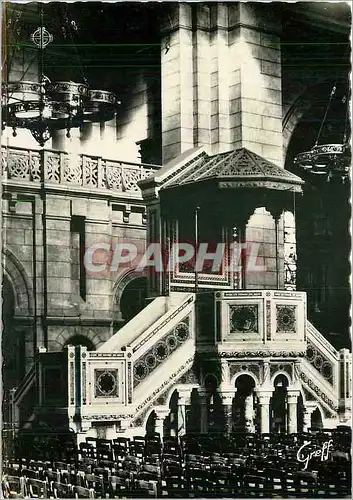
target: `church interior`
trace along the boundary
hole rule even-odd
[[[5,498],[72,498],[225,497],[303,498],[350,497],[352,392],[350,257],[351,125],[351,9],[344,2],[224,2],[89,2],[7,3],[2,4],[2,134],[1,138],[2,196],[2,487]]]

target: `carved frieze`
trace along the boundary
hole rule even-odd
[[[165,361],[168,357],[171,354],[188,339],[190,334],[189,327],[189,317],[187,317],[177,325],[173,330],[169,332],[134,363],[134,387],[135,387],[151,373],[154,369]]]
[[[322,391],[319,388],[313,381],[302,372],[301,373],[300,378],[302,379],[304,383],[306,383],[308,387],[324,401],[332,410],[337,411],[337,409],[333,401]]]
[[[306,355],[306,359],[310,362],[311,365],[315,367],[317,371],[319,371],[324,378],[331,384],[333,384],[333,368],[332,364],[316,346],[310,342],[308,342]]]
[[[276,333],[296,333],[296,310],[297,306],[293,305],[282,305],[276,304],[276,321],[277,325],[276,329]]]

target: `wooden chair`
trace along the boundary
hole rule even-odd
[[[113,475],[109,477],[108,481],[107,494],[108,492],[110,498],[119,498],[126,497],[129,495],[129,491],[130,483],[128,479]]]
[[[96,498],[103,498],[105,497],[103,476],[100,477],[93,474],[86,474],[84,477],[84,486],[86,489],[93,490]]]
[[[266,486],[267,495],[270,497],[275,497],[279,495],[285,488],[285,473],[282,469],[270,468],[269,467],[264,469],[264,475],[267,479]]]
[[[135,482],[133,490],[131,493],[133,498],[156,498],[158,497],[157,482],[157,481],[148,480],[148,481],[139,479]]]
[[[25,498],[27,494],[26,483],[25,478],[16,476],[5,475],[2,484],[2,489],[4,498]]]
[[[73,494],[72,487],[71,485],[56,482],[51,484],[51,489],[55,498],[60,498],[68,499],[73,498]]]
[[[73,492],[74,498],[83,498],[81,499],[88,498],[95,498],[94,491],[95,490],[79,486],[74,486],[73,488]]]
[[[317,480],[314,474],[310,472],[303,471],[299,471],[294,474],[296,494],[297,497],[302,497],[307,498],[316,496],[317,486]]]
[[[122,465],[124,470],[127,470],[131,472],[138,472],[138,471],[140,467],[140,461],[138,457],[129,455],[125,457],[125,458]]]
[[[27,490],[29,493],[30,498],[41,498],[45,499],[48,498],[47,485],[46,481],[42,481],[37,479],[29,478],[27,481]]]
[[[253,497],[257,498],[262,497],[267,497],[268,493],[266,490],[267,482],[265,477],[261,475],[250,474],[246,474],[242,479],[241,492],[241,496],[244,498]]]

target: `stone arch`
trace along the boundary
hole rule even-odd
[[[152,417],[155,418],[155,409],[152,407],[144,416],[141,426],[144,429],[146,429],[147,424]]]
[[[203,375],[202,385],[205,389],[207,385],[207,381],[211,381],[213,379],[215,383],[215,389],[217,390],[219,387],[221,382],[215,373],[207,373]]]
[[[91,350],[97,350],[98,346],[102,344],[101,338],[94,331],[90,329],[86,330],[75,330],[64,328],[61,332],[60,331],[52,342],[57,345],[57,350],[62,350],[65,346],[69,344],[71,339],[74,339],[80,337],[87,340],[84,345],[90,345],[94,348]]]
[[[167,407],[170,407],[171,400],[175,391],[178,391],[179,394],[179,391],[180,385],[173,385],[168,391],[165,398],[165,403],[163,404]],[[191,394],[191,390],[190,388],[190,392]]]
[[[69,345],[77,346],[78,345],[82,345],[86,347],[88,351],[91,351],[95,350],[96,346],[94,344],[91,339],[84,335],[75,334],[69,338],[65,343],[63,347],[64,348]]]
[[[319,428],[320,428],[324,427],[325,415],[323,409],[322,409],[320,404],[317,403],[316,406],[311,414],[310,422],[310,426],[313,427],[313,420],[314,422],[313,416],[318,415],[320,419],[320,424],[321,424]]]
[[[288,384],[288,388],[291,386],[292,382],[291,378],[289,374],[282,370],[278,371],[276,371],[274,375],[271,377],[270,382],[271,387],[274,387],[274,383],[276,378],[280,375],[284,376],[287,380]]]
[[[118,278],[113,287],[113,296],[112,301],[113,299],[112,309],[116,317],[116,319],[120,320],[122,319],[121,314],[120,304],[123,293],[127,285],[128,285],[134,280],[141,278],[148,278],[148,269],[138,270],[134,269],[130,269]]]
[[[237,373],[231,378],[230,385],[235,388],[237,379],[241,376],[246,375],[247,375],[254,380],[255,384],[255,388],[256,387],[260,386],[260,382],[258,378],[257,378],[255,374],[249,371],[243,371],[238,373]]]
[[[34,312],[34,300],[33,289],[25,269],[15,255],[8,249],[4,247],[3,254],[3,271],[12,287],[15,301],[15,316],[32,316]]]
[[[285,113],[282,120],[283,144],[284,158],[286,158],[289,144],[294,131],[303,116],[318,99],[318,87],[332,83],[333,86],[335,80],[342,79],[346,77],[343,71],[340,74],[335,76],[329,75],[316,80],[313,84],[304,88],[298,97],[296,97]]]

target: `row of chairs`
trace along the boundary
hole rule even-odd
[[[6,463],[4,469],[5,475],[3,485],[4,496],[8,496],[9,491],[17,491],[19,495],[34,495],[40,498],[105,498],[170,496],[174,497],[203,496],[264,496],[269,497],[278,495],[279,490],[283,496],[345,496],[350,490],[351,474],[348,454],[337,451],[332,452],[330,461],[322,462],[320,457],[312,457],[307,471],[301,471],[296,455],[296,451],[304,439],[302,435],[283,436],[283,441],[265,435],[266,447],[251,446],[259,439],[255,435],[237,436],[217,441],[207,436],[186,436],[181,439],[165,439],[162,443],[158,435],[147,436],[137,436],[133,439],[121,438],[112,441],[87,438],[86,442],[81,444],[74,458],[71,453],[65,461],[43,461],[22,459]],[[329,436],[322,434],[311,437],[312,443],[307,449],[309,453]],[[334,440],[336,448],[341,443]]]
[[[213,466],[209,469],[200,468],[199,464],[182,468],[169,464],[164,466],[164,475],[154,479],[149,479],[152,474],[147,471],[135,476],[133,474],[125,475],[121,472],[114,476],[108,474],[107,477],[88,475],[82,477],[83,486],[64,482],[27,478],[23,476],[5,476],[3,482],[3,494],[5,498],[15,497],[28,498],[132,498],[182,497],[265,497],[272,498],[277,496],[286,497],[309,497],[313,498],[340,497],[349,496],[350,490],[350,482],[348,476],[348,470],[336,470],[328,469],[329,474],[316,476],[309,472],[290,472],[268,467],[261,470],[250,470],[248,466],[241,466],[234,468],[223,465]]]
[[[35,462],[16,464],[7,464],[7,475],[4,479],[4,496],[9,491],[17,491],[12,486],[16,485],[18,492],[23,495],[23,480],[27,491],[40,498],[88,498],[94,496],[98,498],[145,497],[169,496],[174,497],[203,496],[246,496],[276,496],[280,490],[284,496],[304,496],[317,497],[346,496],[350,490],[350,462],[340,462],[332,461],[316,465],[317,471],[298,471],[298,462],[288,462],[280,455],[250,456],[231,454],[224,456],[217,454],[210,456],[186,454],[185,456],[167,454],[151,456],[142,460],[133,456],[127,456],[120,463],[104,463],[94,464],[90,459],[84,460],[77,467],[67,463],[41,463]],[[9,475],[16,470],[17,476]]]

